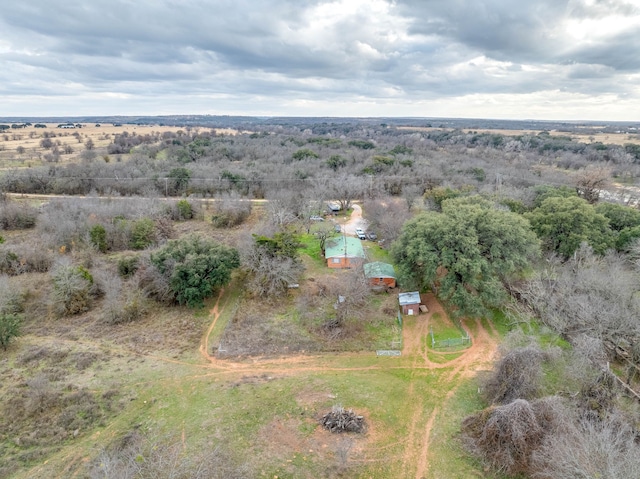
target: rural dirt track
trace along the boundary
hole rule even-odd
[[[243,362],[226,359],[219,359],[209,354],[208,338],[217,322],[223,307],[220,303],[222,296],[222,291],[211,311],[211,322],[206,334],[202,338],[199,350],[201,354],[208,362],[210,367],[245,374],[269,373],[288,376],[315,371],[361,371],[372,370],[409,369],[411,380],[408,387],[406,404],[411,405],[413,410],[407,432],[405,450],[402,460],[402,477],[421,479],[425,477],[429,469],[429,447],[434,424],[449,400],[464,380],[478,371],[489,368],[497,346],[497,332],[487,331],[480,320],[476,320],[472,331],[465,327],[472,339],[472,345],[453,360],[437,363],[430,360],[427,353],[427,339],[429,321],[434,313],[439,313],[442,318],[448,319],[445,311],[433,295],[424,295],[423,302],[429,307],[429,313],[418,316],[405,318],[403,329],[403,357],[409,359],[409,364],[398,365],[391,361],[363,367],[331,367],[321,364],[322,355],[295,355],[277,358],[255,358],[249,362]],[[439,381],[440,392],[446,392],[443,401],[431,411],[424,409],[424,398],[416,392],[416,383],[421,380],[420,372],[432,369],[450,369]],[[361,357],[372,353],[341,353],[340,358]]]
[[[433,470],[429,476],[430,454],[434,428],[442,414],[446,412],[447,404],[464,380],[478,371],[489,367],[497,345],[497,334],[489,323],[490,332],[479,319],[468,331],[472,338],[472,345],[453,360],[444,362],[432,362],[428,356],[438,355],[432,351],[427,354],[427,338],[429,321],[434,313],[439,312],[443,318],[447,315],[433,295],[426,295],[422,300],[429,306],[429,313],[414,317],[407,317],[403,326],[403,349],[401,358],[390,358],[360,367],[340,366],[342,357],[346,359],[371,357],[372,352],[332,354],[330,358],[325,354],[276,357],[229,359],[219,359],[209,353],[209,337],[227,304],[221,291],[214,306],[210,311],[210,321],[200,341],[199,354],[204,362],[186,362],[151,354],[139,354],[150,360],[174,363],[193,369],[191,374],[182,374],[148,381],[149,384],[166,383],[166,388],[180,388],[182,382],[191,378],[222,378],[231,381],[250,375],[268,374],[277,377],[303,375],[308,372],[334,372],[403,370],[409,372],[410,379],[406,392],[406,403],[411,409],[404,439],[402,443],[404,453],[397,460],[395,468],[399,469],[398,477],[420,479],[437,476]],[[438,392],[442,397],[434,408],[424,404],[427,399],[420,389],[425,379],[424,374],[430,370],[442,370],[437,383]],[[72,477],[78,463],[88,460],[81,448],[72,448],[64,454],[65,469],[57,478]],[[380,461],[380,447],[364,451],[360,463]],[[30,470],[32,477],[52,477],[47,472],[47,465],[43,464]],[[106,437],[112,428],[113,424],[106,427],[101,434]],[[180,433],[184,440],[184,428]],[[147,382],[134,384],[143,386]],[[126,352],[118,348],[116,352]]]

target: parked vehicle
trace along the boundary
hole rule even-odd
[[[335,222],[334,227],[335,232],[340,233],[342,232],[342,229],[340,225],[336,223]]]
[[[316,215],[310,217],[311,222],[312,221],[325,221],[323,220],[325,219],[320,216],[314,216]]]
[[[377,239],[377,234],[374,232],[368,232],[367,235],[366,235],[369,240],[373,241]]]
[[[364,240],[366,239],[366,236],[364,232],[361,228],[356,228],[355,233],[356,231],[356,235],[359,239]]]

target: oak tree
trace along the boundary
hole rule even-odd
[[[479,197],[468,197],[447,200],[442,203],[442,213],[426,212],[411,220],[405,225],[399,238],[392,247],[392,253],[399,267],[402,276],[419,288],[430,286],[438,292],[439,296],[455,308],[457,314],[475,316],[485,314],[489,308],[500,306],[506,296],[502,280],[521,271],[529,265],[529,260],[539,253],[538,241],[524,218],[514,213],[498,209],[490,202]]]

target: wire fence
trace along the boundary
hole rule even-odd
[[[440,340],[436,340],[432,327],[430,330],[431,341],[431,345],[433,349],[444,349],[456,347],[466,346],[471,344],[471,337],[467,334],[461,335],[460,337],[454,338],[449,338]]]

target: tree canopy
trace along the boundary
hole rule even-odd
[[[228,283],[231,277],[231,272],[240,265],[239,255],[237,250],[197,236],[191,236],[184,239],[169,241],[166,246],[156,253],[151,255],[151,261],[161,273],[168,278],[177,302],[192,307],[202,306],[204,300],[211,295],[213,288],[222,286]]]
[[[615,236],[609,226],[609,220],[602,214],[598,213],[594,206],[579,197],[555,197],[547,197],[536,209],[525,215],[529,220],[533,229],[542,240],[545,248],[566,258],[572,255],[580,246],[584,242],[590,245],[596,253],[603,254],[614,246]]]
[[[6,350],[11,339],[20,336],[20,329],[22,321],[22,315],[11,313],[0,312],[0,347]]]
[[[400,269],[401,277],[408,279],[420,288],[431,286],[436,288],[440,297],[449,302],[457,314],[476,316],[485,313],[488,308],[499,306],[507,295],[501,280],[526,268],[530,259],[539,253],[539,243],[526,220],[517,214],[496,209],[492,203],[478,196],[446,200],[442,204],[442,213],[430,212],[424,213],[411,220],[405,225],[399,238],[394,244],[392,253]]]

